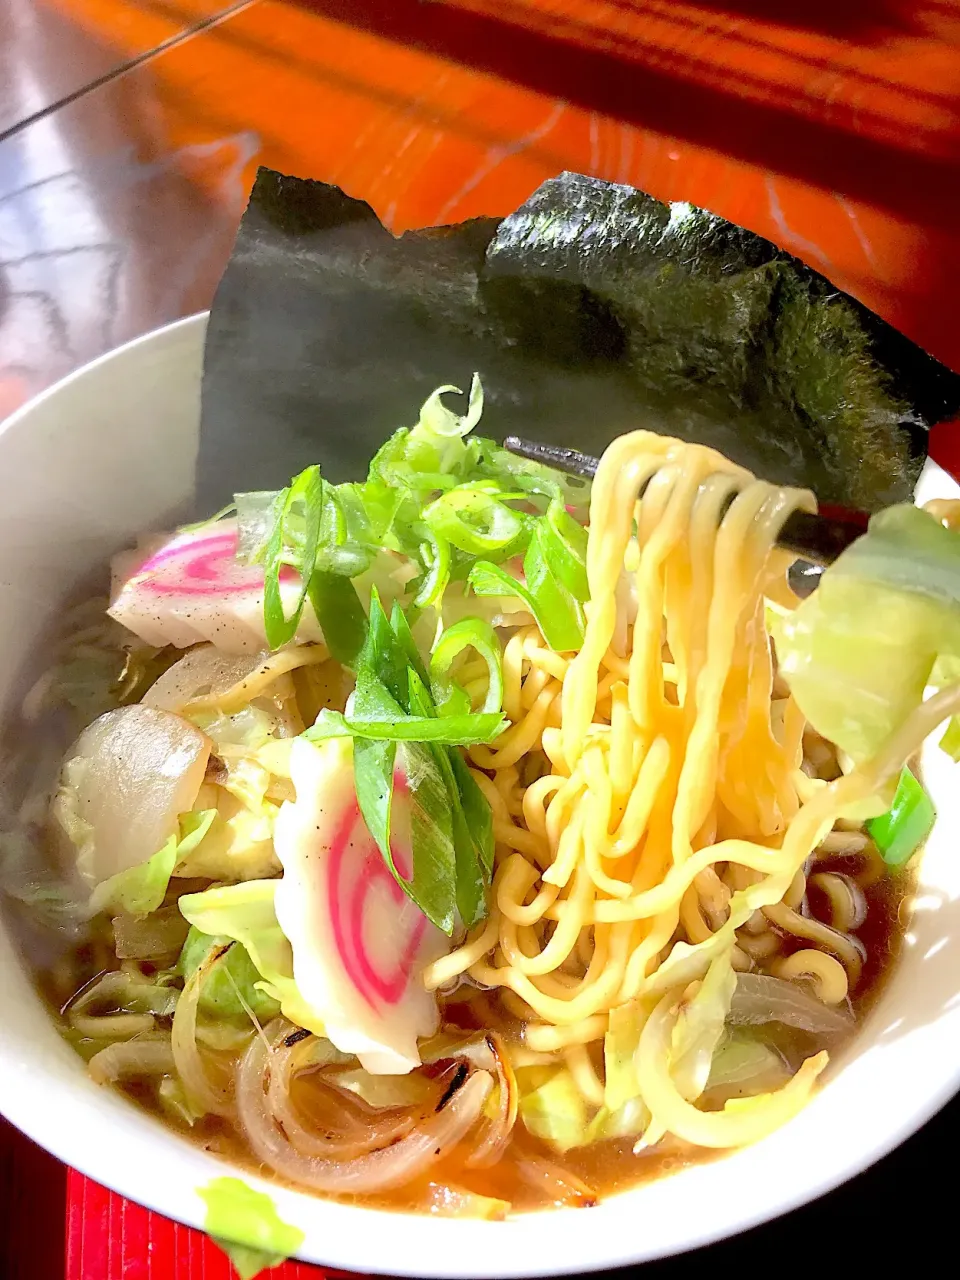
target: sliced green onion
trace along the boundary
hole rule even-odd
[[[468,583],[478,596],[514,596],[524,603],[534,616],[547,644],[558,652],[576,650],[583,640],[584,615],[582,602],[574,597],[557,577],[547,558],[543,543],[544,519],[536,523],[524,560],[525,587],[501,567],[486,561],[478,561],[468,574]]]
[[[453,691],[447,677],[454,660],[466,649],[472,647],[488,666],[488,691],[480,712],[499,713],[502,707],[503,693],[502,657],[501,646],[490,623],[476,618],[466,618],[445,630],[435,645],[431,658],[430,677],[434,695],[442,716]]]
[[[552,500],[540,525],[541,541],[545,557],[558,580],[574,599],[583,602],[589,595],[586,566],[587,530],[568,513],[562,501]]]
[[[536,605],[530,592],[511,574],[500,566],[488,561],[477,561],[468,574],[467,583],[478,596],[492,596],[515,597],[525,604],[531,613],[535,613]]]
[[[438,747],[422,744],[355,739],[353,744],[355,781],[358,801],[365,823],[378,844],[386,864],[402,889],[439,929],[450,935],[454,927],[457,897],[456,855],[453,836],[453,808],[446,780],[437,758]],[[412,806],[410,821],[412,876],[408,879],[401,875],[394,861],[391,844],[391,810],[396,764],[401,767],[408,781]]]
[[[343,483],[335,486],[327,486],[332,501],[336,503],[339,514],[341,544],[365,545],[379,538],[379,519],[383,513],[375,495],[369,502],[363,486],[352,483]]]
[[[469,929],[487,915],[486,888],[492,874],[493,847],[492,814],[489,803],[475,782],[461,753],[438,743],[421,748],[429,752],[446,785],[454,853],[456,908],[462,924]],[[435,708],[425,683],[412,668],[409,679],[410,714],[426,718],[436,715]]]
[[[366,639],[357,660],[356,685],[348,715],[324,709],[304,736],[314,741],[346,736],[353,738],[354,783],[360,811],[388,866],[403,890],[438,927],[451,934],[457,917],[467,929],[482,920],[487,912],[486,889],[491,877],[493,852],[492,811],[457,748],[492,741],[507,724],[501,714],[463,710],[440,717],[427,686],[427,675],[404,612],[396,601],[389,620],[374,588]],[[402,766],[409,784],[412,802],[410,833],[413,873],[409,881],[397,873],[391,849],[391,814],[396,765]]]
[[[545,537],[547,522],[543,519],[537,523],[524,559],[524,572],[528,590],[535,603],[535,616],[548,645],[558,652],[578,649],[583,640],[585,620],[582,600],[578,599],[564,586],[549,557]]]
[[[464,760],[458,751],[439,742],[413,749],[428,752],[446,787],[446,808],[450,821],[450,834],[453,843],[456,909],[463,927],[471,928],[487,915],[486,888],[492,873],[492,815],[489,804],[470,775]],[[432,699],[424,681],[412,668],[409,674],[409,706],[411,715],[432,719],[436,714]],[[477,812],[471,787],[476,791],[483,814]],[[485,841],[489,837],[489,862]]]
[[[304,736],[314,742],[334,737],[348,737],[397,742],[439,743],[450,746],[469,746],[491,743],[506,727],[506,720],[499,714],[474,713],[440,717],[402,716],[395,719],[376,720],[359,718],[325,708],[320,712],[314,725],[305,731]]]
[[[237,558],[246,563],[256,563],[263,559],[267,545],[274,530],[288,490],[276,491],[256,491],[236,494],[235,498],[238,526],[238,537]]]
[[[481,883],[488,883],[492,875],[494,856],[494,845],[492,812],[490,804],[474,777],[464,757],[456,750],[447,753],[458,791],[465,835],[474,849],[482,868]],[[486,914],[484,896],[480,894],[480,904],[484,909],[473,915],[473,924]],[[468,912],[462,911],[464,923],[469,925]],[[460,866],[460,849],[458,843],[458,875]]]
[[[423,521],[435,535],[445,538],[450,544],[472,555],[484,555],[501,550],[517,540],[524,528],[523,517],[498,498],[478,486],[461,485],[444,494],[426,507],[422,514]]]
[[[448,393],[462,395],[461,388],[448,384],[437,388],[424,403],[420,412],[418,427],[432,435],[446,438],[467,436],[480,420],[483,409],[483,391],[479,376],[475,371],[472,378],[469,395],[467,413],[461,416],[454,413],[443,403],[442,396]]]
[[[227,517],[236,513],[237,509],[236,501],[226,505],[210,517],[188,524],[180,526],[178,530],[179,534],[195,533],[209,528]]]
[[[332,577],[355,578],[371,569],[380,551],[392,551],[409,558],[415,570],[409,589],[416,609],[440,608],[448,584],[465,582],[475,569],[474,588],[481,594],[490,574],[477,564],[495,565],[523,555],[526,583],[491,590],[524,600],[552,646],[569,650],[580,642],[586,593],[585,529],[570,516],[566,501],[582,502],[588,490],[582,485],[572,493],[567,481],[545,467],[510,455],[493,441],[470,436],[482,413],[483,394],[478,375],[473,375],[466,414],[457,415],[443,403],[443,395],[460,392],[452,384],[437,389],[424,403],[416,426],[395,431],[372,459],[365,482],[331,485],[322,479],[318,467],[308,467],[283,491],[237,494],[238,559],[265,565],[264,618],[268,642],[273,649],[294,638],[306,598],[313,594],[315,611],[324,611],[322,626],[334,653],[350,666],[359,661],[360,620],[354,603],[332,581]],[[302,581],[287,617],[280,585],[284,567],[296,569]],[[347,606],[342,626],[337,603]],[[309,585],[314,572],[326,576]]]
[[[451,550],[449,542],[432,530],[428,530],[429,540],[421,545],[421,556],[428,569],[413,604],[420,609],[439,606],[450,576],[451,558]]]
[[[315,564],[324,512],[323,490],[324,484],[318,466],[310,466],[298,475],[291,486],[283,494],[279,506],[279,514],[265,550],[264,621],[267,641],[271,649],[276,649],[291,640],[297,631]],[[300,585],[294,607],[289,617],[284,612],[279,582],[280,570],[288,564],[300,572]],[[299,541],[301,549],[298,555],[290,551]],[[296,528],[298,519],[303,525],[302,536]]]
[[[477,471],[494,479],[501,485],[521,489],[531,498],[560,499],[562,503],[584,510],[589,504],[590,490],[589,482],[575,477],[571,477],[535,461],[522,458],[508,452],[489,438],[474,437],[478,450]]]
[[[391,609],[390,627],[409,664],[408,679],[408,694],[412,676],[416,676],[422,686],[426,687],[428,679],[427,671],[415,642],[407,616],[397,600]],[[432,714],[432,704],[424,714]],[[415,709],[411,704],[410,710],[415,713]]]
[[[310,577],[308,588],[309,598],[327,646],[333,658],[351,670],[355,670],[366,637],[367,621],[355,587],[348,577],[317,570]]]
[[[919,782],[906,766],[901,773],[892,805],[888,812],[866,822],[866,828],[885,862],[892,867],[903,867],[926,840],[935,822],[936,812],[933,803]]]
[[[376,719],[387,718],[394,714],[403,715],[408,694],[408,674],[410,658],[394,630],[383,608],[378,592],[374,586],[371,591],[367,639],[359,661],[352,713],[359,719]]]

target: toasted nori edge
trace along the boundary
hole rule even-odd
[[[331,480],[363,478],[371,455],[394,429],[415,423],[420,403],[442,382],[466,387],[477,369],[485,389],[484,435],[520,434],[597,453],[621,431],[644,427],[713,445],[768,479],[811,487],[824,503],[867,511],[909,498],[926,454],[927,428],[960,410],[960,378],[807,265],[751,232],[690,204],[665,204],[633,188],[566,172],[546,182],[512,215],[392,236],[369,207],[332,186],[260,169],[211,313],[206,339],[197,510],[211,510],[244,489],[280,487],[301,467],[318,461]]]

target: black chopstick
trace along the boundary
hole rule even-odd
[[[824,566],[833,563],[843,551],[865,532],[866,521],[858,522],[795,511],[786,518],[777,537],[777,545],[814,564]],[[600,459],[570,448],[545,444],[512,436],[505,438],[504,447],[511,453],[546,465],[578,478],[591,479],[595,476]]]

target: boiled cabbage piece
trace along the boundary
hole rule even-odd
[[[179,906],[184,918],[201,934],[213,939],[228,939],[240,944],[260,976],[256,989],[277,1002],[288,1020],[321,1036],[325,1033],[320,1013],[304,1002],[293,978],[293,953],[289,942],[278,925],[275,907],[275,895],[279,879],[249,881],[236,885],[213,888],[201,893],[180,896]]]
[[[942,686],[960,678],[960,533],[947,528],[922,509],[900,504],[872,517],[867,533],[852,544],[823,574],[818,589],[774,626],[779,668],[799,706],[816,730],[858,763],[872,756],[922,701],[928,685]]]

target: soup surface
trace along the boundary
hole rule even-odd
[[[561,1156],[547,1143],[518,1127],[498,1164],[484,1171],[464,1167],[470,1149],[455,1150],[432,1171],[432,1176],[377,1195],[341,1198],[356,1199],[396,1210],[430,1210],[437,1198],[437,1187],[451,1183],[485,1197],[509,1201],[514,1212],[548,1207],[558,1203],[587,1204],[648,1180],[675,1173],[690,1163],[720,1155],[678,1140],[665,1140],[647,1151],[634,1152],[634,1139],[608,1140],[568,1151]],[[85,1058],[102,1047],[102,1040],[78,1035],[69,1018],[69,1009],[79,993],[117,966],[110,920],[103,916],[77,936],[27,914],[19,901],[7,899],[6,912],[43,999],[66,1037]],[[869,849],[864,853],[831,855],[817,862],[820,872],[842,875],[861,888],[865,906],[864,920],[851,934],[864,949],[863,973],[850,1003],[853,1019],[848,1037],[831,1043],[839,1055],[879,996],[894,967],[901,945],[913,876],[877,874],[876,862]],[[177,1127],[187,1139],[261,1175],[270,1176],[232,1125],[220,1117],[202,1117],[191,1125],[162,1104],[154,1084],[140,1081],[121,1085],[132,1100]],[[441,1002],[444,1023],[465,1030],[496,1029],[513,1042],[521,1036],[518,1021],[493,993],[462,988]],[[833,917],[824,891],[811,886],[803,910],[828,925]],[[781,1034],[778,1043],[788,1060],[796,1061],[810,1045],[803,1033]],[[298,1104],[308,1116],[311,1109],[311,1079],[306,1075],[294,1086]],[[776,956],[789,955],[803,946],[796,938],[771,931],[778,944]],[[438,1072],[433,1096],[439,1099],[450,1077]],[[542,1185],[530,1177],[530,1157],[540,1165]],[[146,962],[141,968],[148,975],[153,967]]]

